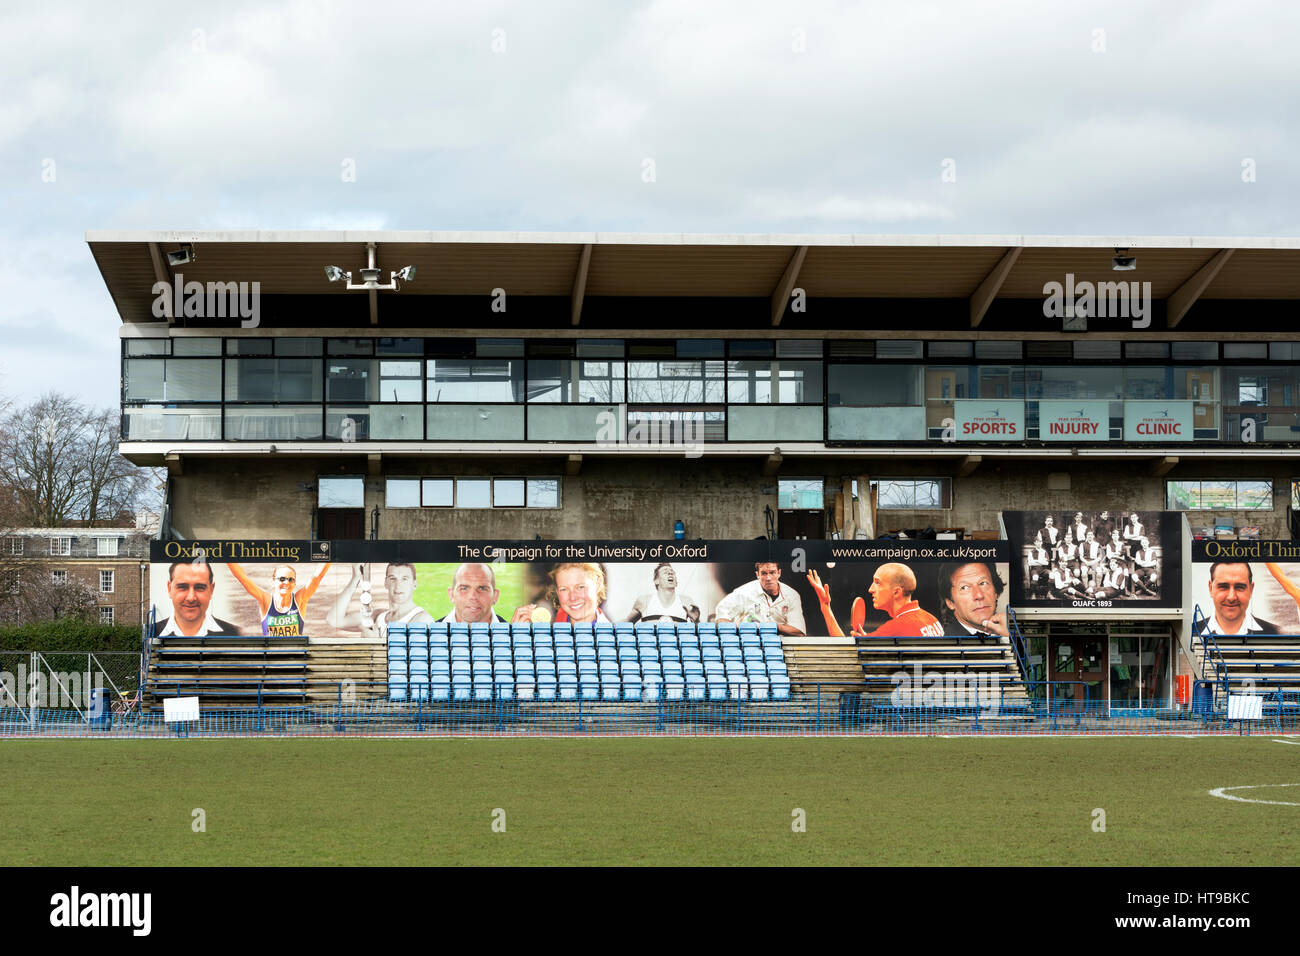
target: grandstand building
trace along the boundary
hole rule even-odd
[[[727,236],[378,232],[158,232],[88,232],[87,240],[121,320],[122,453],[134,463],[167,467],[166,539],[662,539],[823,538],[904,531],[1001,540],[1007,511],[1126,516],[1185,511],[1193,533],[1296,537],[1300,465],[1300,338],[1293,319],[1300,294],[1300,241],[1275,239],[881,236]],[[1102,671],[1121,646],[1162,643],[1161,666],[1185,670],[1190,596],[1177,606],[1148,611],[1046,609],[1031,623],[1041,659],[1084,632],[1100,641]],[[875,514],[851,503],[874,489]]]

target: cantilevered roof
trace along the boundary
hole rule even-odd
[[[401,296],[486,295],[501,287],[512,295],[570,297],[578,323],[584,296],[772,298],[775,325],[791,288],[801,287],[809,298],[891,298],[970,299],[973,326],[993,299],[1041,299],[1044,285],[1073,273],[1076,282],[1149,281],[1155,299],[1167,300],[1171,326],[1199,299],[1300,299],[1300,238],[1079,236],[802,235],[567,233],[495,233],[391,231],[89,231],[85,237],[123,322],[154,322],[152,285],[179,270],[187,281],[260,282],[262,295],[353,295],[340,283],[327,282],[322,267],[335,264],[356,274],[367,261],[368,244],[375,243],[377,264],[387,273],[407,265],[417,266],[417,280],[402,287]],[[195,245],[196,260],[171,271],[165,254],[186,242]],[[1118,248],[1138,257],[1135,271],[1114,272],[1110,261]]]

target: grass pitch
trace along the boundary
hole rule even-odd
[[[1210,788],[1300,782],[1300,749],[1261,738],[917,739],[615,739],[0,741],[0,865],[407,864],[775,864],[1295,865],[1300,862],[1300,806],[1239,803],[1208,796]],[[1300,787],[1236,793],[1268,800],[1300,802]],[[806,832],[793,832],[796,807],[806,814]],[[1105,832],[1093,832],[1096,808],[1105,810]],[[206,832],[193,831],[197,809],[205,811]]]

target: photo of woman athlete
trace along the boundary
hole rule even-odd
[[[307,604],[320,585],[330,566],[329,561],[323,564],[307,585],[296,590],[297,571],[291,565],[280,565],[274,569],[272,577],[272,593],[268,593],[255,583],[238,563],[232,562],[226,565],[234,576],[258,605],[261,619],[261,634],[268,636],[305,636],[304,617]]]

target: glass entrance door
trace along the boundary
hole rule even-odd
[[[1049,637],[1048,672],[1049,684],[1049,699],[1057,710],[1106,714],[1108,655],[1106,638],[1101,636],[1076,634]]]

